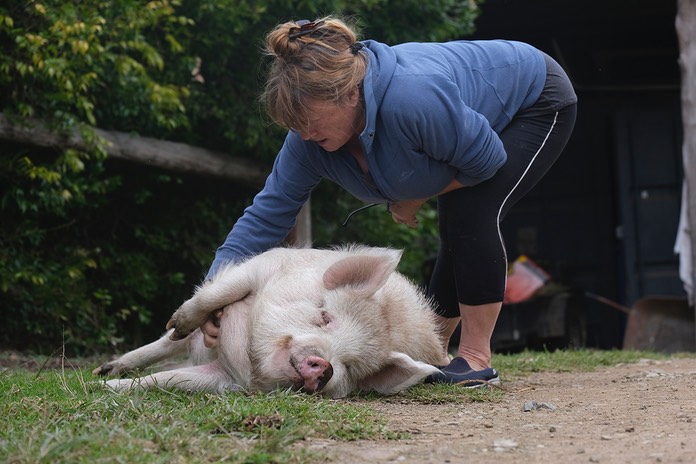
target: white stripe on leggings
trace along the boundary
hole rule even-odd
[[[542,143],[525,170],[522,175],[505,198],[500,207],[496,219],[499,238],[504,253],[506,269],[507,269],[508,263],[507,252],[505,246],[504,241],[500,227],[500,217],[502,210],[509,198],[522,181],[534,162],[536,158],[543,148],[555,126],[559,112],[556,111],[553,122],[547,134]],[[507,285],[507,271],[505,274],[505,288]]]

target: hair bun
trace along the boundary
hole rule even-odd
[[[307,45],[316,45],[325,49],[330,53],[338,54],[355,44],[357,40],[356,32],[344,22],[331,17],[325,17],[314,21],[302,20],[287,22],[277,25],[266,37],[266,53],[271,56],[285,59],[296,56],[304,51]]]
[[[296,27],[295,23],[290,22],[279,25],[266,36],[266,53],[271,56],[281,58],[285,58],[294,56],[301,52],[303,44],[299,41],[290,39],[290,30]]]

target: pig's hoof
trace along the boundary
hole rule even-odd
[[[176,320],[175,318],[171,318],[168,322],[166,326],[167,331],[168,330],[172,330],[173,329],[172,333],[169,336],[170,340],[175,341],[185,338],[180,332],[177,332],[176,324]]]
[[[95,375],[101,376],[105,376],[111,373],[114,368],[114,365],[109,363],[105,363],[93,370],[92,373]]]
[[[115,360],[115,361],[102,364],[91,372],[95,375],[102,376],[110,376],[114,377],[126,375],[133,370],[125,365]]]
[[[173,330],[169,337],[171,341],[176,341],[181,340],[187,337],[193,330],[187,330],[181,327],[182,322],[175,317],[174,317],[169,320],[166,326],[166,330]],[[179,326],[176,325],[179,324]]]
[[[181,332],[177,331],[176,327],[175,329],[174,327],[174,331],[170,334],[169,339],[173,341],[177,341],[185,339],[189,334],[185,334]]]

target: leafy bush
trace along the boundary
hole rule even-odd
[[[169,315],[191,292],[193,285],[199,282],[217,243],[223,239],[233,218],[239,215],[244,202],[242,194],[229,196],[221,182],[189,176],[175,176],[154,170],[142,170],[127,164],[105,163],[110,176],[100,181],[87,182],[91,190],[84,193],[82,202],[70,201],[58,206],[61,186],[53,186],[41,178],[36,189],[26,177],[17,176],[3,199],[0,229],[0,290],[3,296],[0,306],[4,327],[0,341],[5,346],[36,351],[55,350],[64,342],[74,351],[84,353],[109,347],[122,349],[124,338],[128,345],[148,340],[161,331]],[[99,173],[84,173],[80,180],[88,181]]]

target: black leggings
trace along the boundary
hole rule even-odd
[[[436,313],[451,318],[459,316],[459,304],[478,305],[503,301],[507,275],[507,256],[499,225],[511,207],[536,185],[560,155],[570,137],[575,122],[577,107],[574,93],[565,75],[557,64],[551,69],[546,58],[549,74],[544,92],[536,104],[518,113],[499,135],[507,152],[507,161],[492,178],[475,186],[458,189],[438,197],[440,247],[429,288],[429,293],[437,303]],[[550,75],[552,69],[558,74]]]

